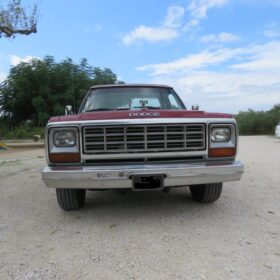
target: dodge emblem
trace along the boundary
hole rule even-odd
[[[159,117],[160,115],[160,113],[158,112],[132,112],[134,113],[129,113],[129,116],[132,117]]]

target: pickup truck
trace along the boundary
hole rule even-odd
[[[64,210],[75,210],[85,206],[86,190],[118,190],[122,192],[127,190],[144,191],[160,190],[167,192],[170,188],[189,186],[191,194],[194,200],[204,203],[214,202],[220,197],[224,182],[240,180],[244,170],[244,165],[239,161],[235,161],[238,144],[238,129],[236,121],[231,114],[209,113],[197,109],[187,110],[184,104],[172,87],[163,85],[141,84],[119,84],[117,85],[104,85],[91,87],[85,97],[80,107],[78,114],[71,114],[71,106],[65,106],[69,115],[53,117],[49,120],[45,130],[46,156],[48,166],[42,169],[42,177],[47,187],[56,189],[57,200],[60,207]]]

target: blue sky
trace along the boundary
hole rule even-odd
[[[15,65],[21,61],[27,61],[32,57],[42,58],[47,55],[53,55],[58,61],[71,56],[76,62],[85,57],[93,66],[110,67],[124,82],[162,83],[172,85],[189,108],[193,104],[199,104],[201,109],[209,111],[220,111],[233,113],[250,108],[257,110],[267,110],[280,101],[280,0],[183,0],[179,1],[163,0],[88,1],[44,0],[32,1],[22,0],[24,5],[39,3],[40,15],[38,26],[38,33],[27,36],[19,36],[14,39],[0,38],[0,81],[5,78],[11,65]]]

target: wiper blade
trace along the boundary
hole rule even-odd
[[[141,109],[139,108],[144,109],[153,109],[160,110],[161,108],[160,107],[148,106],[143,107],[141,106],[137,106],[139,107],[134,107],[131,109]]]
[[[114,109],[106,108],[99,108],[95,109],[91,109],[84,112],[87,112],[100,111],[111,111]]]
[[[114,109],[110,108],[101,108],[91,109],[84,112],[88,112],[101,111],[115,111],[113,110],[120,111],[124,110],[139,109],[155,109],[157,110],[162,109],[160,107],[146,106],[144,108],[141,106],[142,107],[138,106],[140,107],[126,108],[118,108]]]
[[[130,110],[130,108],[117,108],[114,110]]]

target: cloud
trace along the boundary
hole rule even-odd
[[[189,5],[188,8],[194,18],[201,19],[202,19],[208,16],[207,15],[208,10],[214,7],[221,7],[228,3],[230,1],[228,0],[192,0]]]
[[[179,28],[182,24],[182,20],[184,16],[185,12],[185,10],[183,7],[179,6],[170,6],[169,8],[168,6],[167,16],[166,14],[165,20],[163,24],[164,27],[171,28]]]
[[[200,21],[206,18],[207,14],[210,9],[223,6],[229,2],[229,0],[191,0],[190,4],[188,6],[187,10],[189,11],[190,15],[190,19],[187,23],[184,28],[184,31],[188,31],[192,28],[199,25]]]
[[[140,70],[149,72],[152,76],[150,82],[155,83],[161,83],[173,85],[187,105],[188,109],[193,104],[199,104],[202,109],[210,111],[223,111],[233,113],[250,108],[257,110],[269,109],[274,105],[280,103],[280,41],[272,41],[265,44],[254,45],[250,45],[243,48],[222,48],[211,51],[207,50],[173,61],[166,63],[144,66],[137,68]]]
[[[269,38],[275,38],[280,37],[280,29],[277,24],[273,24],[275,23],[268,25],[265,30],[264,33],[265,36]]]
[[[125,45],[130,45],[136,42],[141,40],[143,41],[147,41],[152,43],[162,41],[169,41],[178,37],[178,32],[177,30],[163,27],[155,28],[151,27],[147,27],[143,25],[140,25],[128,34],[123,37],[122,40]]]
[[[276,41],[274,42],[270,42],[264,45],[255,46],[255,47],[250,50],[253,50],[252,55],[249,59],[249,61],[244,62],[232,65],[231,67],[234,69],[240,70],[251,71],[255,72],[258,71],[266,71],[270,72],[275,70],[280,72],[280,41]]]
[[[270,30],[265,30],[265,36],[270,37],[268,38],[273,38],[280,37],[280,31],[276,30],[268,29]]]
[[[184,16],[185,10],[182,6],[170,6],[165,17],[164,22],[160,26],[156,27],[150,27],[143,25],[141,25],[135,28],[130,32],[122,37],[123,44],[128,46],[138,41],[147,41],[153,43],[161,41],[169,41],[174,39],[178,37],[179,33],[178,29],[182,24],[182,20]]]
[[[213,43],[228,43],[237,41],[240,39],[239,36],[236,35],[231,33],[223,32],[219,34],[209,34],[201,37],[200,40],[201,42],[206,44]]]
[[[171,74],[175,72],[185,72],[199,69],[204,68],[208,66],[215,66],[239,56],[240,55],[245,54],[249,52],[246,48],[237,48],[233,49],[227,48],[222,48],[213,51],[205,50],[201,52],[196,54],[192,54],[187,56],[167,63],[153,64],[141,66],[137,68],[137,70],[144,71],[150,71],[153,76]]]
[[[20,57],[16,55],[10,55],[10,61],[12,66],[16,66],[20,63],[22,62],[26,62],[26,63],[31,61],[31,60],[36,58],[39,59],[39,58],[31,56],[32,55],[28,55],[24,57]]]
[[[170,41],[177,38],[181,33],[188,31],[199,25],[201,20],[207,17],[208,10],[217,7],[221,7],[228,3],[229,0],[191,0],[190,3],[186,9],[184,7],[176,5],[168,7],[167,13],[162,24],[156,27],[147,26],[142,24],[136,27],[128,33],[122,36],[122,40],[123,44],[128,46],[136,42],[141,41],[145,41],[153,43],[163,41]],[[237,37],[232,37],[236,35],[228,33],[221,33],[219,38],[213,38],[222,42],[227,42],[232,41],[237,39]],[[187,10],[189,14],[189,19],[187,23],[183,22],[185,14]]]

